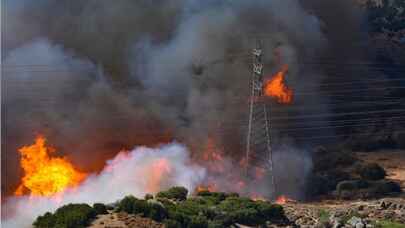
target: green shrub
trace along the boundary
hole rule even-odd
[[[375,227],[378,228],[405,228],[405,224],[401,224],[401,223],[394,222],[387,220],[381,220],[383,221],[376,222]]]
[[[225,224],[222,220],[216,219],[218,220],[212,220],[208,221],[208,228],[218,228],[229,227],[229,225],[225,225]]]
[[[371,191],[372,191],[377,194],[384,194],[393,193],[397,193],[401,192],[401,187],[398,183],[391,181],[384,180],[380,180],[372,183]]]
[[[168,217],[168,213],[167,211],[161,204],[157,203],[148,203],[149,205],[148,214],[144,214],[148,217],[156,221],[160,222],[167,218]]]
[[[182,187],[173,187],[165,191],[158,192],[156,196],[159,198],[164,198],[176,200],[183,201],[187,199],[188,190],[186,188]]]
[[[384,179],[386,175],[386,173],[384,169],[379,165],[375,163],[370,164],[362,165],[356,169],[357,173],[364,179],[369,180],[377,180]]]
[[[108,214],[106,205],[105,205],[101,203],[95,203],[94,205],[93,203],[93,207],[95,211],[95,212],[97,215],[104,214]]]
[[[151,208],[151,207],[146,200],[144,200],[138,199],[133,196],[126,196],[124,199],[119,202],[117,207],[117,211],[123,211],[130,214],[140,214],[144,216],[145,216],[149,215]]]
[[[168,212],[163,203],[159,202],[161,201],[151,200],[147,201],[147,200],[138,199],[132,196],[128,196],[121,200],[118,204],[117,211],[122,211],[126,212],[130,214],[139,214],[145,217],[147,217],[159,222],[160,222],[167,218],[168,216]]]
[[[55,219],[55,217],[49,212],[47,212],[43,215],[38,217],[33,224],[34,227],[41,228],[45,228],[54,227],[56,222]]]
[[[323,209],[322,208],[319,212],[319,220],[321,223],[325,223],[329,221],[330,215],[331,214],[327,211]]]
[[[203,197],[216,204],[217,204],[226,199],[227,198],[231,197],[235,198],[239,197],[239,194],[237,193],[233,193],[215,192],[205,191],[201,191],[197,193],[197,196]]]
[[[168,219],[164,220],[165,227],[168,228],[182,228],[181,222],[180,224],[178,221],[177,221],[173,219]]]
[[[149,215],[151,210],[151,205],[145,200],[137,199],[134,201],[132,214],[140,214],[144,216],[148,216]]]
[[[258,201],[254,201],[250,199],[242,197],[236,198],[230,197],[220,203],[218,207],[227,215],[221,219],[225,224],[234,223],[240,223],[246,225],[250,225],[254,226],[258,225],[263,224],[267,221],[271,221],[284,219],[285,217],[283,209],[280,205],[274,205],[267,202]]]
[[[144,198],[145,200],[149,200],[154,198],[152,194],[146,194]]]
[[[191,220],[187,227],[190,228],[207,228],[208,226],[208,221],[206,217],[202,216],[198,215],[200,216],[193,216],[192,215]]]
[[[54,214],[48,212],[43,216],[39,216],[33,224],[37,228],[47,228],[51,227],[70,228],[83,228],[89,225],[94,218],[95,218],[96,214],[95,210],[87,204],[69,204],[64,206],[63,206],[56,210]]]
[[[255,203],[257,204],[256,208],[260,214],[261,217],[267,221],[274,220],[281,220],[285,218],[285,216],[284,211],[282,206],[277,204],[272,204],[268,202],[259,202],[261,201]]]
[[[121,200],[114,204],[116,213],[122,211],[131,214],[139,214],[159,222],[163,222],[167,228],[212,228],[229,227],[236,223],[255,226],[263,225],[268,221],[273,221],[285,218],[283,210],[281,206],[262,201],[254,201],[248,198],[240,197],[236,194],[229,194],[221,192],[208,192],[200,193],[197,197],[186,199],[187,193],[186,188],[176,187],[163,192],[158,193],[156,199],[142,200],[144,199],[138,199],[133,196],[127,196]],[[107,211],[105,204],[94,204],[92,208],[85,204],[74,207],[70,205],[65,206],[57,210],[54,215],[50,213],[38,217],[34,225],[38,228],[48,228],[52,227],[69,228],[80,228],[85,227],[96,215]]]
[[[117,211],[123,211],[129,213],[133,213],[134,209],[135,202],[137,199],[133,196],[126,196],[125,198],[120,201],[119,202],[117,206]]]
[[[349,180],[347,181],[342,181],[338,184],[336,188],[339,194],[340,194],[344,191],[353,191],[366,188],[368,187],[368,183],[366,181],[360,180]]]

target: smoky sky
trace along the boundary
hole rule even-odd
[[[317,84],[325,79],[324,70],[309,68],[295,63],[303,59],[314,59],[326,56],[340,57],[345,55],[341,48],[345,40],[358,40],[362,35],[360,27],[362,23],[361,14],[347,1],[338,4],[334,1],[316,0],[250,0],[212,0],[208,1],[186,0],[123,0],[119,1],[101,0],[78,1],[66,0],[55,1],[47,0],[4,0],[2,10],[2,178],[2,192],[10,193],[16,186],[20,176],[18,148],[32,143],[37,134],[45,135],[51,144],[57,148],[60,155],[66,155],[84,171],[97,171],[121,149],[129,149],[136,145],[155,145],[175,140],[186,143],[196,154],[208,138],[213,138],[224,147],[227,155],[238,158],[243,150],[247,117],[248,84],[251,71],[251,60],[250,51],[255,42],[254,36],[261,36],[263,40],[265,71],[266,75],[274,74],[284,63],[290,66],[286,83],[296,90],[304,88],[315,95],[319,91]],[[300,106],[289,109],[274,103],[276,113],[287,117],[293,112],[305,113],[309,110],[305,107],[320,103],[326,98],[318,96],[307,98],[296,96],[294,102]],[[324,112],[329,110],[328,105],[319,105],[310,112]],[[295,124],[279,120],[280,127]]]

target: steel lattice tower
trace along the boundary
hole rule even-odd
[[[252,74],[250,84],[249,113],[249,121],[248,126],[246,154],[247,170],[246,174],[250,177],[250,169],[259,167],[266,169],[270,175],[271,189],[271,197],[274,197],[275,187],[274,183],[272,150],[271,146],[269,112],[269,105],[263,100],[263,70],[264,66],[262,61],[263,57],[263,48],[260,40],[256,40],[256,47],[252,52],[253,57]]]

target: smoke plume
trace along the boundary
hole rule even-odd
[[[274,127],[275,140],[297,136],[283,134],[283,128],[294,126],[298,123],[281,119],[297,113],[324,112],[331,108],[323,102],[328,99],[319,95],[319,83],[325,79],[324,71],[297,64],[302,59],[313,59],[340,51],[333,45],[341,37],[347,38],[358,34],[333,32],[342,27],[331,14],[338,9],[343,11],[349,6],[345,4],[328,6],[316,4],[324,1],[271,0],[232,1],[220,0],[201,1],[191,0],[124,0],[120,1],[100,0],[78,1],[64,0],[54,1],[4,0],[3,50],[2,87],[3,133],[2,186],[3,194],[10,194],[18,184],[21,173],[18,163],[17,148],[30,143],[36,134],[42,133],[80,168],[88,172],[100,171],[105,161],[114,157],[117,151],[139,145],[152,146],[176,140],[185,144],[191,149],[192,157],[199,157],[209,139],[214,139],[234,168],[243,156],[245,145],[249,78],[251,73],[251,49],[255,43],[255,35],[263,39],[265,74],[271,76],[284,64],[289,64],[289,72],[285,82],[294,90],[303,90],[312,96],[295,96],[294,107],[287,107],[274,103],[271,115],[276,119]],[[307,172],[306,165],[295,164],[290,168],[293,173]],[[299,121],[300,125],[322,126],[327,123],[320,121],[314,123]],[[357,24],[357,18],[350,17],[346,24]],[[299,188],[294,181],[290,181],[289,188]],[[283,164],[287,156],[280,156],[278,163]]]

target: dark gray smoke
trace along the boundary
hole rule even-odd
[[[314,96],[296,96],[293,103],[297,106],[286,107],[274,103],[274,117],[287,117],[293,113],[324,112],[330,108],[326,105],[319,105],[325,98],[317,95],[318,83],[324,80],[324,71],[297,64],[300,60],[311,60],[327,55],[340,56],[339,49],[342,39],[348,40],[356,36],[357,16],[345,18],[345,27],[354,31],[342,33],[337,31],[342,28],[337,17],[331,15],[338,10],[345,12],[349,7],[345,4],[323,4],[324,0],[315,1],[279,0],[229,1],[212,0],[208,1],[186,0],[128,0],[118,1],[102,0],[74,1],[70,0],[52,1],[4,0],[3,5],[2,73],[3,77],[2,100],[3,116],[2,135],[2,189],[9,193],[15,188],[20,176],[17,148],[31,143],[36,134],[43,134],[78,166],[87,171],[99,170],[106,160],[123,148],[131,148],[135,145],[155,145],[176,139],[189,145],[196,157],[200,153],[208,138],[213,138],[224,150],[227,156],[239,161],[243,153],[247,116],[248,84],[251,71],[250,51],[255,42],[254,36],[259,35],[264,39],[266,74],[271,75],[279,70],[282,64],[289,64],[290,68],[286,83],[294,90],[304,90]],[[284,127],[297,124],[293,121],[277,120],[274,130],[278,138],[293,136],[280,132]],[[302,166],[294,164],[295,170],[301,170]],[[292,180],[290,187],[299,187]],[[325,122],[319,121],[315,125],[323,126]]]

